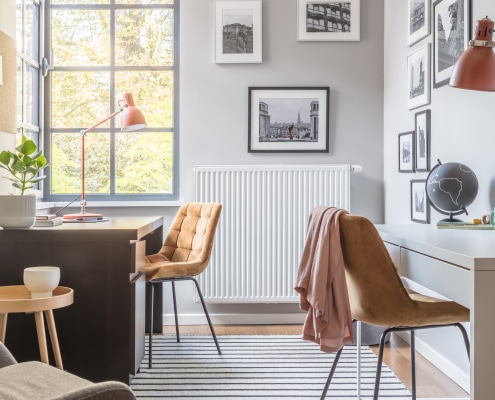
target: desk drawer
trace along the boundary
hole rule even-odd
[[[130,273],[134,273],[139,272],[143,269],[145,264],[146,244],[146,240],[141,240],[139,241],[135,241],[131,242],[130,269]]]
[[[430,289],[439,294],[457,302],[468,308],[472,308],[473,288],[472,275],[470,271],[461,267],[429,257],[423,254],[411,251],[407,249],[401,248],[400,259],[401,259],[400,270],[400,274]]]

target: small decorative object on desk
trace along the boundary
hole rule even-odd
[[[60,279],[60,268],[55,266],[37,266],[35,267],[29,267],[24,269],[23,278],[24,284],[31,293],[31,298],[37,298],[52,297],[52,291],[58,286]]]
[[[55,214],[43,214],[41,215],[36,215],[36,220],[51,220],[56,218],[58,216]]]
[[[36,219],[34,226],[35,227],[51,227],[55,226],[62,225],[63,221],[63,217],[54,217],[56,218],[46,219]]]

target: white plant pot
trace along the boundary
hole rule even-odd
[[[58,286],[60,279],[60,268],[53,266],[37,266],[35,267],[29,267],[24,269],[23,276],[23,281],[25,285],[31,293],[31,298],[37,298],[52,297],[52,291]]]
[[[30,228],[35,223],[36,211],[36,195],[0,195],[0,226],[4,228]]]

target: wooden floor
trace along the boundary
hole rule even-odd
[[[464,398],[469,397],[465,391],[419,354],[416,354],[416,372],[417,398]],[[388,343],[384,353],[384,361],[395,373],[404,384],[409,388],[411,380],[410,371],[410,352],[408,344],[399,338],[393,337],[390,343]],[[301,335],[301,325],[215,325],[215,331],[217,335]],[[180,326],[180,333],[186,335],[209,335],[210,331],[208,325],[201,325],[199,326]],[[164,333],[175,334],[175,326],[164,326]],[[370,346],[377,353],[379,346]]]

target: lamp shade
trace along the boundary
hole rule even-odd
[[[123,110],[121,116],[121,131],[134,131],[142,129],[146,127],[146,123],[145,118],[143,114],[135,104],[131,93],[124,93],[124,99],[126,106]]]
[[[484,91],[495,91],[495,53],[492,48],[494,45],[492,38],[494,22],[487,18],[479,20],[476,27],[474,40],[470,41],[470,45],[459,58],[453,70],[449,85],[457,88]]]

